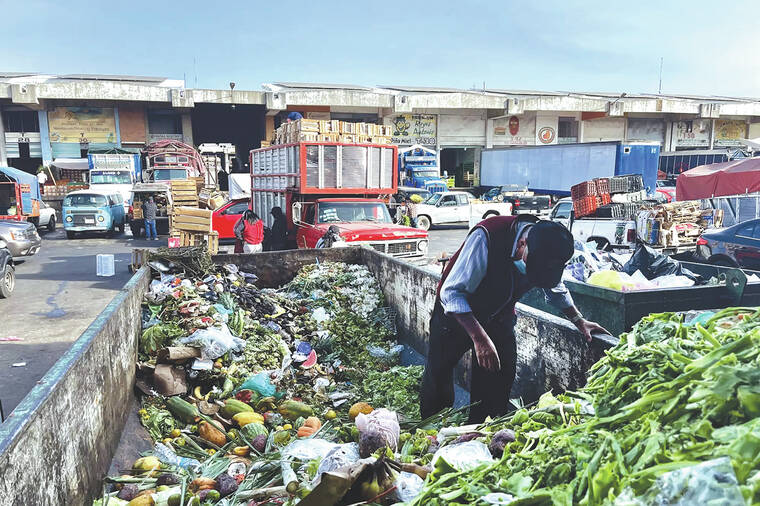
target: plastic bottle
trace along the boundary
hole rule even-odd
[[[188,470],[197,470],[201,465],[199,461],[195,459],[183,457],[180,457],[173,452],[169,447],[161,443],[155,443],[154,454],[161,462]]]

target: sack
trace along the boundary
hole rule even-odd
[[[643,243],[639,241],[631,258],[624,266],[624,272],[630,275],[638,270],[649,280],[663,276],[670,275],[685,276],[692,280],[698,285],[705,283],[703,278],[689,270],[682,267],[680,262],[660,253]]]

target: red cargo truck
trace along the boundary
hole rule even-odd
[[[273,221],[270,211],[278,205],[287,216],[290,239],[300,248],[313,248],[331,225],[338,226],[342,240],[351,245],[366,245],[378,251],[399,257],[418,257],[427,254],[428,236],[426,231],[393,224],[385,202],[397,191],[397,147],[392,145],[350,144],[327,142],[303,142],[251,150],[250,158],[251,178],[251,207],[271,228]]]

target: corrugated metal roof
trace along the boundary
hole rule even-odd
[[[336,84],[326,83],[310,83],[288,82],[273,82],[271,85],[284,88],[305,89],[341,89],[360,90],[371,91],[373,88],[359,85]]]
[[[454,88],[438,87],[410,86],[379,85],[378,88],[382,89],[415,93],[413,92],[428,93],[462,93],[481,92],[481,90],[467,90]]]
[[[65,75],[56,76],[61,79],[84,80],[111,81],[126,81],[152,83],[159,83],[167,80],[166,77],[134,76],[128,75],[112,75],[90,74],[65,74]]]

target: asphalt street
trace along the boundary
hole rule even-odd
[[[0,312],[6,315],[0,328],[0,400],[6,417],[34,385],[63,354],[118,292],[131,276],[128,270],[132,249],[166,245],[166,238],[156,242],[132,238],[130,232],[109,238],[92,234],[68,240],[60,228],[52,233],[42,233],[43,243],[39,253],[17,265],[15,290],[10,299],[0,299]],[[458,249],[468,230],[466,225],[452,226],[434,228],[430,233],[429,257],[437,257],[443,252],[450,255]],[[96,258],[97,254],[113,254],[115,259],[115,275],[111,277],[97,277],[96,272]],[[20,339],[9,341],[2,338]]]

